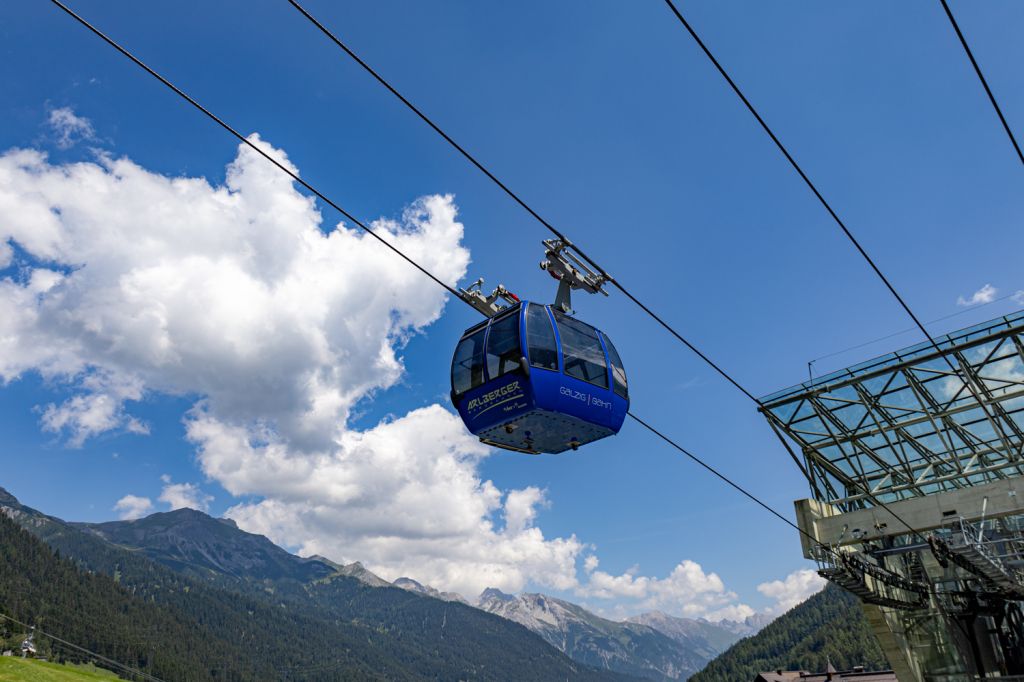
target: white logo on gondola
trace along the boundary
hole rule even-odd
[[[572,389],[565,386],[560,386],[560,394],[568,397],[596,407],[607,409],[611,409],[612,403],[591,395],[591,394]]]
[[[500,388],[482,395],[469,401],[466,409],[470,412],[496,400],[509,396],[520,390],[519,380],[516,380]]]

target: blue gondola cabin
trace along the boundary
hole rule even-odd
[[[619,433],[629,407],[627,382],[621,359],[608,337],[596,329],[552,307],[524,301],[467,330],[456,348],[452,366],[452,402],[469,430],[482,441],[494,446],[531,454],[562,452]]]

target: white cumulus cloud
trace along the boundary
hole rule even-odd
[[[638,575],[639,569],[634,567],[619,575],[613,575],[597,569],[596,557],[591,556],[584,562],[589,574],[587,582],[579,586],[576,591],[580,596],[608,600],[619,600],[619,611],[639,612],[657,610],[689,617],[703,617],[717,621],[725,618],[740,620],[756,612],[751,607],[738,602],[737,594],[727,589],[718,574],[705,571],[700,564],[691,560],[683,560],[664,578],[660,578]]]
[[[183,420],[202,472],[241,500],[227,513],[248,530],[265,533],[281,544],[342,559],[359,559],[388,578],[408,574],[441,588],[473,594],[489,585],[516,591],[531,581],[555,589],[572,589],[582,544],[574,537],[546,537],[534,523],[545,498],[539,489],[501,490],[478,474],[479,461],[489,453],[451,413],[436,404],[358,431],[347,424],[355,404],[401,380],[401,346],[441,316],[446,294],[375,240],[341,223],[323,231],[316,203],[296,190],[291,180],[243,145],[219,187],[201,178],[162,176],[123,158],[99,157],[91,163],[53,164],[38,150],[12,150],[0,156],[0,244],[15,243],[32,258],[15,269],[29,275],[0,278],[0,379],[8,383],[31,371],[68,391],[65,400],[40,408],[42,428],[66,433],[71,446],[111,430],[145,431],[132,406],[152,392],[198,397]],[[434,194],[415,201],[396,219],[374,221],[377,232],[446,282],[457,282],[470,262],[453,197]],[[206,508],[210,499],[196,484],[167,482],[159,498],[168,505]],[[252,141],[293,169],[286,155],[253,135]]]
[[[822,589],[827,581],[811,569],[801,569],[791,573],[783,579],[762,583],[757,588],[763,595],[775,601],[774,605],[767,610],[767,614],[780,615],[802,602]]]
[[[86,141],[95,139],[95,132],[92,124],[87,118],[76,115],[72,109],[67,107],[52,109],[49,113],[48,122],[56,137],[56,145],[62,149],[68,149],[80,140]]]
[[[218,188],[199,178],[170,178],[151,173],[125,159],[101,158],[98,162],[52,166],[40,152],[18,149],[0,156],[0,243],[15,242],[33,257],[64,268],[34,268],[30,282],[0,279],[0,376],[7,382],[30,370],[74,382],[83,394],[106,397],[51,408],[47,427],[81,431],[85,437],[127,422],[121,407],[151,391],[202,395],[206,411],[229,424],[261,424],[281,435],[290,448],[308,450],[332,445],[353,404],[374,390],[394,385],[403,371],[396,352],[406,338],[439,317],[445,292],[427,285],[422,275],[364,234],[341,225],[324,234],[314,202],[298,192],[289,179],[244,145],[228,169],[226,185]],[[380,233],[448,282],[465,272],[469,253],[458,244],[463,234],[451,197],[433,196],[416,201],[398,221],[376,221]],[[254,140],[287,164],[286,156],[253,136]]]
[[[760,612],[742,601],[734,591],[727,589],[720,577],[715,573],[705,571],[700,564],[691,560],[683,560],[664,578],[641,575],[637,566],[619,575],[613,575],[597,569],[599,561],[592,553],[584,558],[584,567],[589,577],[574,590],[577,596],[600,601],[591,607],[610,618],[621,618],[648,611],[659,611],[691,618],[703,618],[713,622],[725,620],[741,622]],[[826,583],[814,570],[802,569],[793,572],[783,579],[763,582],[756,589],[773,603],[759,611],[763,614],[774,618],[805,600],[823,588]]]
[[[118,500],[114,505],[113,510],[119,513],[119,517],[123,520],[127,520],[136,519],[147,515],[152,510],[153,504],[149,498],[128,494]]]
[[[32,371],[67,393],[61,401],[40,407],[42,428],[65,434],[72,447],[107,431],[144,433],[147,427],[131,412],[149,393],[196,397],[183,420],[201,472],[236,499],[226,514],[244,528],[306,554],[319,553],[340,561],[358,560],[387,579],[407,575],[438,588],[472,596],[489,586],[516,592],[529,585],[689,615],[742,614],[747,609],[715,574],[684,560],[664,578],[642,577],[634,570],[618,576],[601,571],[593,549],[575,537],[549,537],[538,527],[538,513],[549,503],[540,487],[503,490],[481,476],[480,463],[491,451],[466,432],[457,416],[436,403],[358,430],[348,422],[357,405],[402,379],[401,348],[441,316],[446,293],[362,231],[340,223],[325,230],[315,201],[297,191],[291,180],[243,144],[220,186],[195,177],[168,177],[145,169],[125,158],[98,157],[94,162],[53,164],[38,150],[13,150],[0,155],[0,250],[0,269],[13,263],[12,241],[29,256],[0,281],[0,381],[11,382]],[[397,219],[372,222],[379,234],[446,282],[458,282],[470,262],[453,197],[433,194],[414,201]],[[172,507],[207,508],[212,498],[196,484],[166,480],[158,500]],[[115,509],[125,516],[151,510],[150,500],[126,495]],[[285,154],[254,135],[250,140],[297,172]],[[577,570],[583,553],[584,584]]]
[[[531,486],[524,489],[509,491],[504,504],[504,514],[506,522],[506,531],[511,534],[519,534],[533,524],[539,506],[547,503],[544,492],[538,488]]]
[[[119,429],[138,434],[149,434],[148,426],[125,411],[123,403],[127,400],[140,400],[142,393],[141,383],[126,376],[127,382],[106,376],[104,372],[94,372],[83,377],[82,386],[92,390],[83,394],[72,396],[59,405],[51,403],[42,411],[41,423],[45,430],[55,432],[67,432],[69,436],[68,445],[79,448],[90,437],[112,430]]]
[[[170,477],[165,474],[160,478],[165,484],[158,499],[168,505],[171,510],[186,508],[204,511],[209,510],[209,504],[214,497],[202,491],[195,483],[173,483]]]
[[[987,283],[967,298],[963,296],[958,297],[957,301],[957,305],[962,306],[970,306],[988,303],[992,302],[998,292],[996,288]]]
[[[491,482],[480,479],[476,465],[489,451],[465,431],[458,417],[434,404],[364,432],[346,431],[336,446],[318,453],[296,455],[267,433],[256,446],[243,431],[225,426],[206,415],[195,416],[188,434],[200,445],[199,458],[204,470],[237,496],[275,487],[273,496],[260,502],[238,504],[227,512],[240,526],[286,544],[299,545],[302,554],[323,554],[343,561],[360,560],[387,579],[410,575],[425,583],[473,596],[488,586],[518,592],[530,580],[554,589],[568,589],[576,585],[575,564],[583,545],[575,538],[548,538],[532,523],[543,496],[537,488],[509,491],[505,497]]]

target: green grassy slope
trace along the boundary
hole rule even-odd
[[[14,657],[0,657],[0,682],[111,682],[118,679],[113,673],[90,666],[64,665]]]

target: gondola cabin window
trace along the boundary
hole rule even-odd
[[[494,379],[521,367],[520,360],[522,356],[519,338],[519,310],[517,309],[505,317],[492,323],[490,327],[486,353],[488,377]]]
[[[597,331],[592,327],[558,311],[553,310],[561,341],[565,374],[582,380],[602,388],[608,388],[608,374],[605,356]]]
[[[607,335],[602,332],[602,335],[611,365],[614,391],[620,397],[628,399],[628,387],[625,370],[619,355],[613,344]]]
[[[558,352],[555,336],[547,310],[541,305],[530,303],[527,308],[526,321],[526,334],[530,357],[531,366],[558,371]]]
[[[486,328],[483,328],[461,340],[456,350],[452,368],[452,385],[454,394],[459,395],[484,383],[484,343]]]

